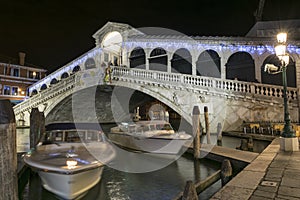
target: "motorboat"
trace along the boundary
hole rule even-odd
[[[74,199],[82,196],[100,181],[104,165],[112,160],[115,156],[115,151],[111,144],[105,141],[105,136],[102,131],[90,130],[52,130],[44,134],[41,140],[34,150],[29,151],[23,158],[25,163],[38,173],[41,179],[43,187],[47,190],[64,199]]]
[[[146,153],[166,155],[177,155],[180,151],[185,145],[189,145],[192,141],[192,136],[188,134],[183,131],[179,132],[175,132],[170,123],[162,120],[149,120],[147,121],[139,121],[127,123],[125,122],[119,123],[118,126],[112,127],[109,134],[108,133],[108,138],[112,143],[130,150],[142,152]]]

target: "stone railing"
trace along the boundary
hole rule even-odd
[[[246,95],[246,94],[264,97],[281,98],[283,97],[283,87],[281,86],[269,85],[256,83],[244,82],[232,80],[224,80],[216,78],[189,75],[176,73],[172,73],[153,71],[147,71],[139,69],[133,69],[122,67],[114,67],[112,76],[114,81],[120,80],[125,81],[131,81],[135,82],[138,81],[142,84],[150,84],[166,86],[177,88],[187,88],[195,90],[203,90],[223,92],[234,95]],[[82,71],[75,74],[42,91],[30,98],[14,107],[15,114],[18,114],[47,101],[48,99],[53,98],[61,93],[74,88],[76,79],[81,77],[86,72]],[[298,96],[298,92],[297,88],[288,88],[287,94],[289,100],[297,100]]]
[[[32,107],[36,107],[42,103],[46,102],[49,99],[53,98],[59,94],[60,94],[75,87],[75,75],[73,75],[63,80],[62,80],[56,84],[52,85],[48,88],[39,92],[39,93],[33,96],[21,103],[14,106],[14,111],[16,115],[20,113],[28,110]]]
[[[182,74],[172,73],[153,71],[147,71],[139,69],[132,69],[119,67],[115,67],[113,71],[113,77],[119,79],[123,80],[127,79],[138,80],[144,82],[149,82],[160,84],[167,84],[172,85],[175,87],[181,87],[181,86],[189,88],[189,85],[195,89],[199,89],[199,87],[208,89],[211,88],[222,90],[233,94],[240,93],[249,94],[268,97],[274,97],[283,98],[283,87],[281,86],[261,84],[259,83],[245,82],[233,80],[224,80],[216,78],[197,76]],[[298,100],[298,88],[288,88],[287,95],[289,100]]]

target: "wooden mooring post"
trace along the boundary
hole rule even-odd
[[[253,138],[251,136],[248,140],[248,151],[249,151],[253,152],[254,148]]]
[[[200,121],[200,113],[199,108],[198,106],[194,106],[193,111],[193,115],[192,119],[193,125],[193,133],[194,139],[193,144],[194,158],[196,159],[200,158],[200,130],[201,126]]]
[[[230,161],[231,160],[225,159],[224,159],[221,166],[221,174],[220,174],[222,186],[223,186],[231,180],[232,174],[232,167]]]
[[[208,107],[206,106],[205,105],[204,110],[205,124],[206,134],[207,140],[207,144],[211,144],[210,129],[209,118]]]
[[[222,126],[220,122],[219,122],[217,126],[217,144],[218,146],[222,146]]]
[[[197,195],[198,195],[206,189],[210,187],[212,185],[219,180],[220,180],[220,176],[221,170],[216,171],[216,172],[209,176],[205,179],[201,181],[195,182],[197,183],[191,184],[191,180],[189,181],[187,181],[185,188],[185,199],[187,196],[192,198],[195,197],[193,188],[193,184],[196,191]],[[172,199],[175,200],[182,200],[184,195],[184,192],[180,192]]]
[[[200,159],[194,159],[194,167],[195,181],[198,182],[201,180],[201,179],[200,172],[201,174],[200,169]]]
[[[182,200],[198,200],[198,198],[195,186],[193,182],[193,181],[190,180],[188,181],[187,182],[183,193]]]
[[[15,116],[11,104],[9,100],[0,100],[0,159],[0,199],[7,200],[18,200],[18,189],[17,168],[17,163],[16,140],[16,125]]]
[[[45,121],[44,112],[41,112],[37,109],[39,108],[32,108],[32,110],[30,114],[30,148],[34,148],[37,144],[41,136],[41,135],[45,130]]]

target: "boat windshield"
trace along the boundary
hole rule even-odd
[[[54,131],[46,132],[42,141],[43,141],[43,144],[61,143],[64,142],[70,143],[75,142],[73,143],[84,142],[95,142],[95,141],[99,142],[104,141],[104,137],[102,133],[103,132],[92,130],[63,130],[59,131]]]
[[[158,124],[157,127],[158,130],[169,130],[167,131],[172,130],[173,130],[173,129],[170,124]]]

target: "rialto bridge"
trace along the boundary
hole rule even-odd
[[[116,88],[129,88],[150,96],[172,109],[188,122],[192,124],[192,110],[195,105],[199,106],[202,113],[205,106],[209,110],[212,132],[220,121],[223,126],[223,130],[234,130],[239,129],[243,121],[283,121],[283,91],[281,74],[273,75],[264,72],[264,65],[268,63],[279,66],[279,61],[274,54],[275,35],[267,38],[257,37],[189,37],[171,30],[160,28],[134,28],[126,24],[108,22],[93,35],[96,44],[94,48],[55,71],[29,88],[30,98],[14,107],[16,119],[24,121],[29,126],[29,115],[32,108],[37,107],[45,112],[46,118],[54,119],[53,115],[60,115],[64,107],[60,105],[65,99],[86,89],[101,85],[111,89],[113,94]],[[290,40],[288,48],[290,62],[287,72],[289,109],[292,121],[299,122],[299,94],[298,83],[300,83],[300,51],[299,42]],[[111,99],[109,103],[113,110],[113,117],[115,121],[122,120],[122,109],[115,109],[116,105],[121,104],[124,99],[116,97]],[[112,67],[111,82],[104,81],[108,66]],[[100,121],[95,117],[88,117],[81,113],[80,120],[88,119],[93,122]],[[87,102],[98,97],[91,95],[86,97]],[[78,105],[73,100],[73,109]]]

